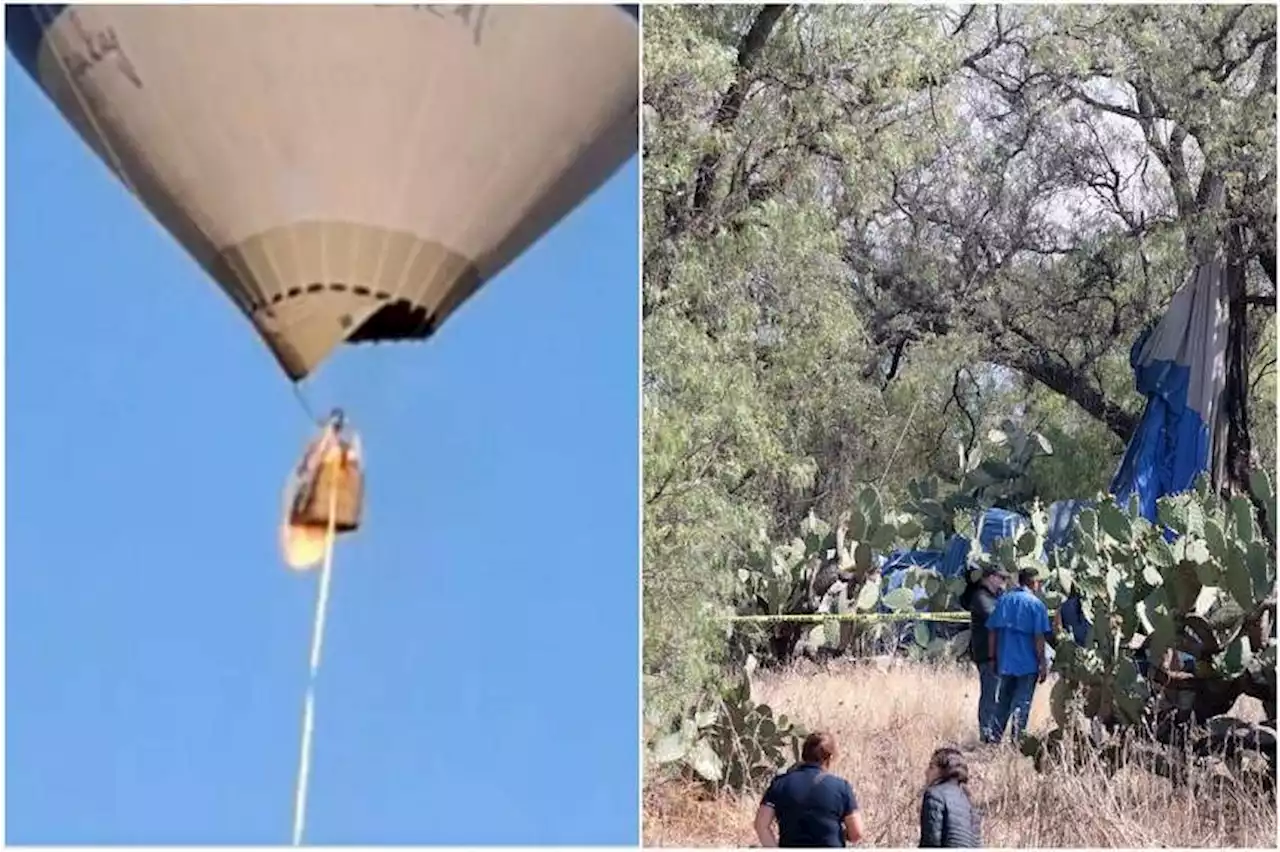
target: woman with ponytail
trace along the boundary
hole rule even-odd
[[[920,820],[921,833],[919,846],[923,848],[973,848],[982,846],[979,819],[968,793],[969,772],[963,754],[955,748],[940,748],[933,753],[926,774],[926,786],[923,797]]]

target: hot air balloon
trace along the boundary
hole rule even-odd
[[[8,48],[77,132],[243,312],[291,380],[300,382],[341,344],[426,339],[478,290],[606,180],[636,150],[638,131],[638,15],[636,6],[63,5],[6,5]]]
[[[341,344],[426,339],[479,289],[608,178],[636,150],[638,129],[638,6],[282,6],[124,5],[80,6],[6,5],[7,41],[11,52],[90,147],[244,313],[291,381],[304,380]],[[324,490],[324,486],[298,476],[289,484],[283,539],[286,562],[300,568],[318,559],[319,507],[298,508],[295,496]],[[339,489],[357,495],[349,519],[328,532],[339,535],[357,529],[362,482]],[[343,480],[359,476],[359,451],[347,444]],[[326,439],[324,430],[305,457]]]
[[[71,126],[245,315],[291,381],[302,381],[342,344],[427,339],[477,291],[596,189],[634,153],[638,142],[638,6],[55,5],[5,5],[8,48]],[[359,527],[364,489],[359,442],[337,417],[324,426],[287,489],[283,543],[287,562],[302,569],[323,560],[312,645],[293,833],[295,846],[303,837],[316,674],[319,666],[334,536]]]

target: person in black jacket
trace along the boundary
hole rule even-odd
[[[989,649],[987,621],[994,611],[997,600],[1003,591],[1007,577],[1004,571],[995,565],[983,566],[981,579],[969,584],[960,598],[959,603],[970,612],[970,655],[979,672],[978,722],[980,739],[985,743],[999,742],[997,693],[1000,680]]]
[[[953,748],[940,748],[933,753],[926,775],[926,786],[921,807],[920,822],[921,829],[919,847],[924,848],[973,848],[982,846],[980,826],[977,812],[972,805],[967,788],[969,773],[961,751]]]

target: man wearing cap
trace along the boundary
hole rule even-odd
[[[1001,597],[987,622],[989,647],[999,679],[996,706],[996,739],[1001,739],[1012,717],[1011,737],[1016,741],[1020,738],[1026,726],[1036,686],[1047,678],[1046,640],[1052,635],[1048,608],[1038,596],[1039,578],[1034,570],[1025,569],[1018,572],[1017,585]]]
[[[979,678],[978,722],[980,738],[983,743],[993,743],[999,741],[999,730],[997,726],[997,692],[999,684],[999,677],[995,669],[988,636],[988,622],[1003,591],[1006,578],[1005,572],[997,566],[989,564],[983,567],[981,576],[976,582],[969,584],[960,598],[960,604],[970,612],[970,657],[978,668]]]

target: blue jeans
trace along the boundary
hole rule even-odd
[[[980,692],[978,702],[978,721],[981,742],[990,743],[999,741],[1001,728],[998,724],[998,711],[997,698],[1000,680],[995,671],[994,662],[989,661],[978,664]]]
[[[996,734],[995,741],[1002,739],[1005,730],[1012,720],[1011,737],[1015,742],[1020,739],[1026,727],[1038,679],[1037,672],[1027,675],[1003,675],[999,677],[999,686],[996,699]]]

